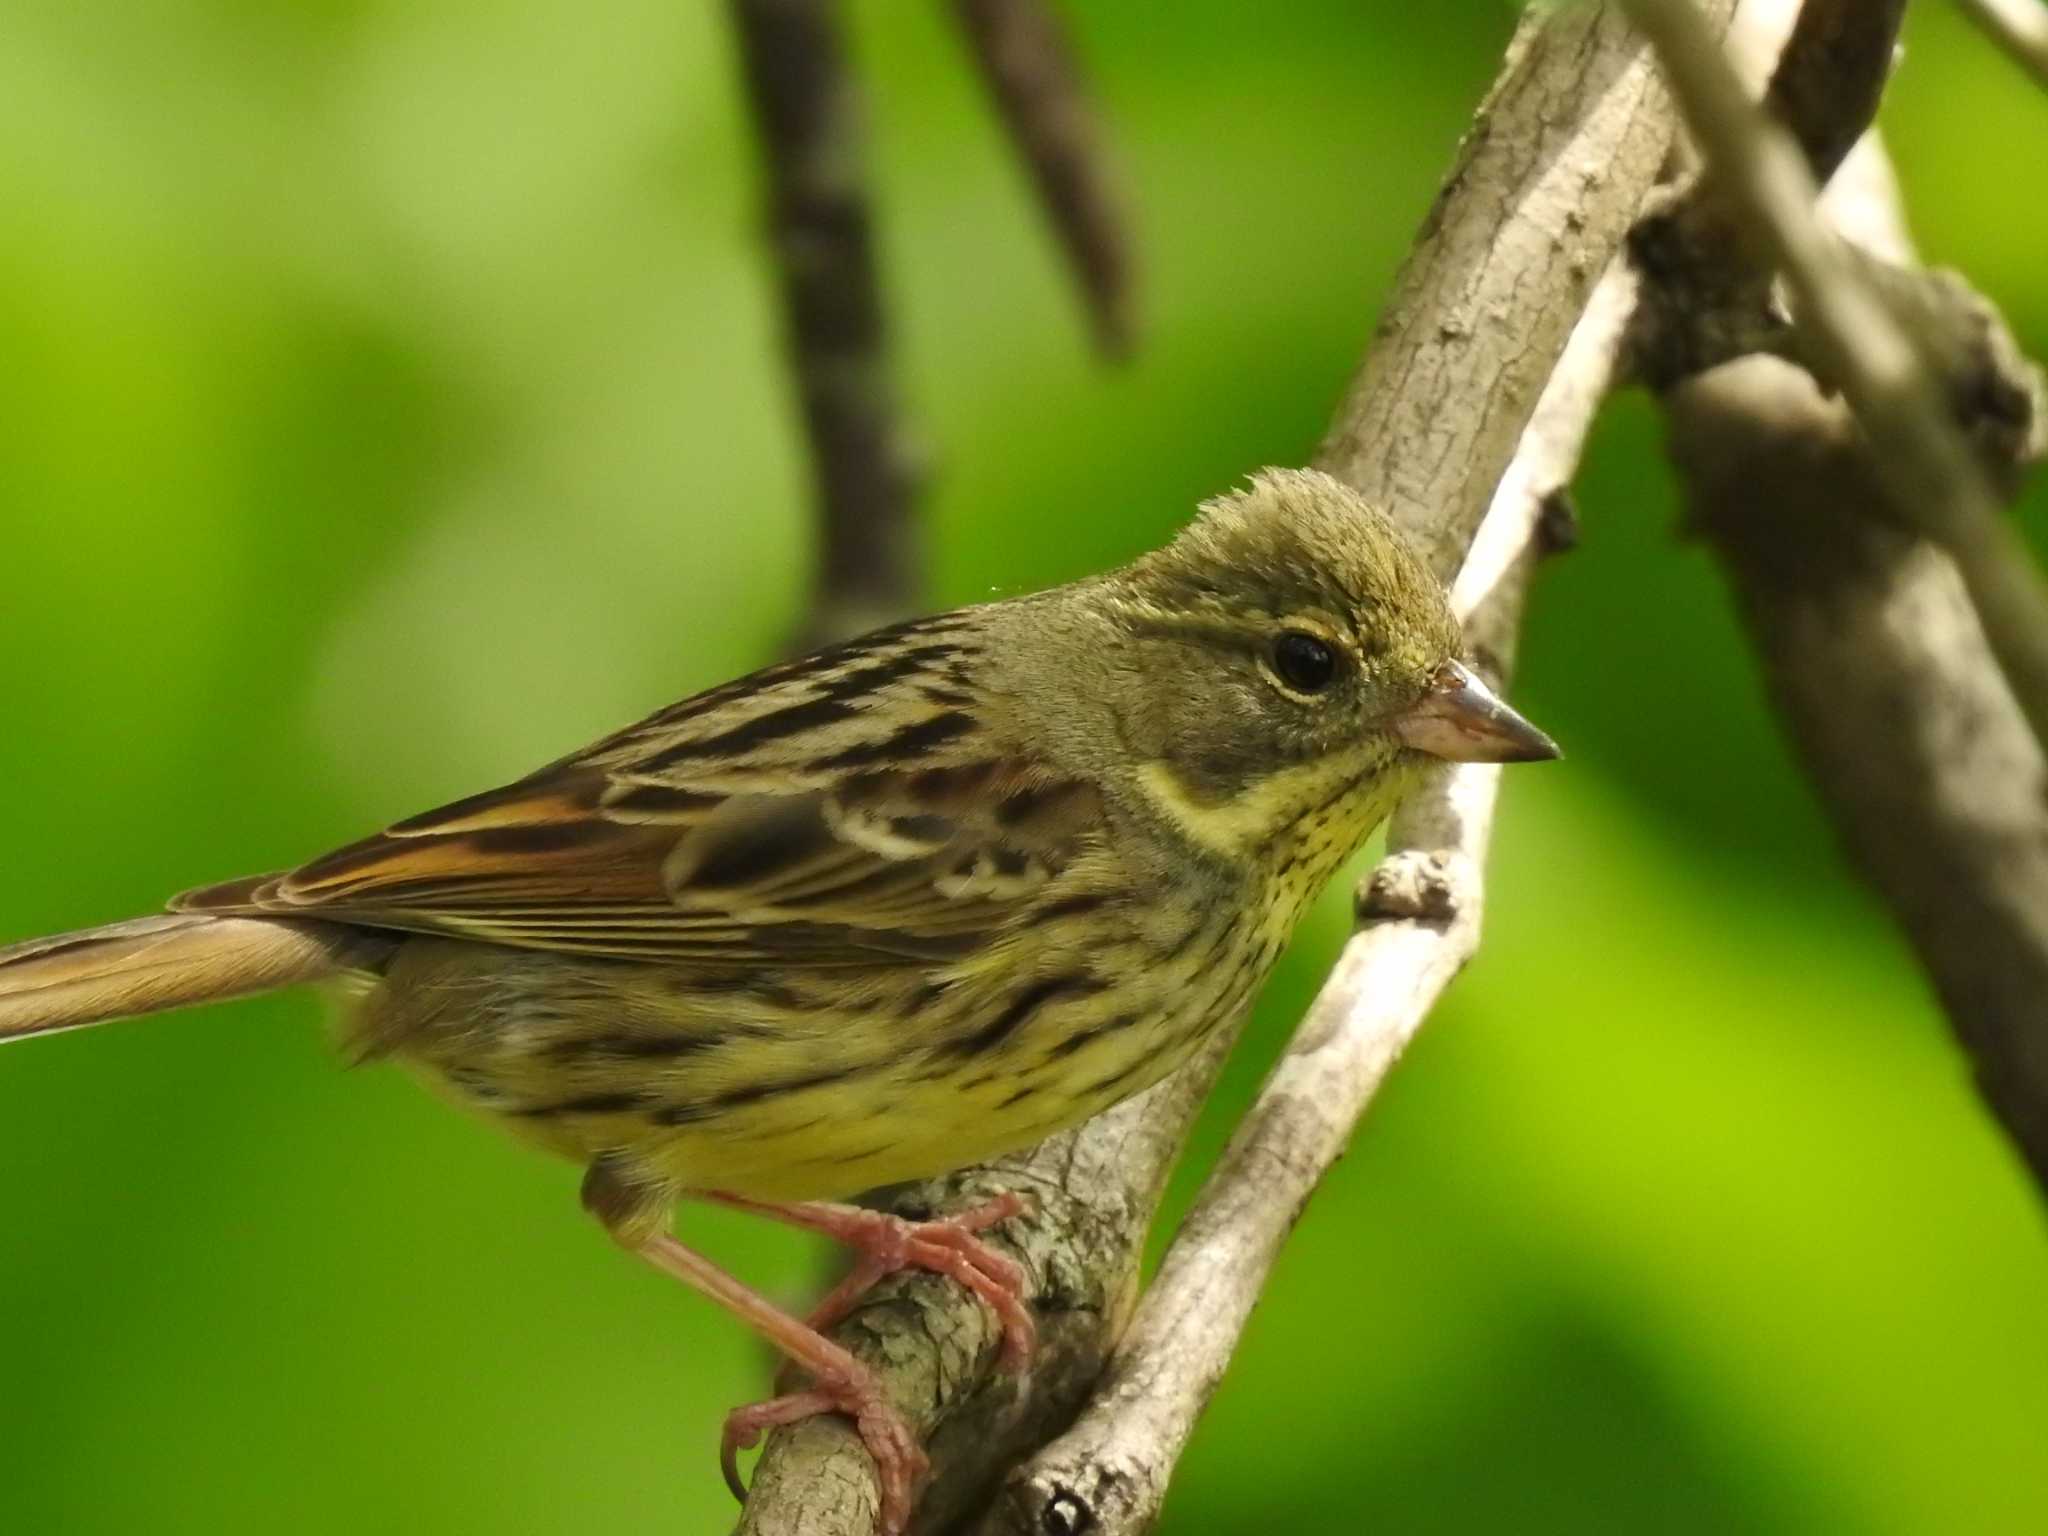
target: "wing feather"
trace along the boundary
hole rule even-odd
[[[180,911],[307,914],[545,950],[648,960],[721,963],[798,955],[818,963],[872,964],[953,957],[987,942],[1058,872],[1100,837],[1101,804],[1091,785],[1056,773],[1029,745],[1006,738],[971,708],[979,650],[971,618],[958,612],[897,627],[689,698],[523,779],[408,819],[286,873],[192,891],[173,904]]]

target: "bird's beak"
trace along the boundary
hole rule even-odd
[[[1409,747],[1449,761],[1503,763],[1554,759],[1562,754],[1553,740],[1505,703],[1466,666],[1453,659],[1439,668],[1424,699],[1393,721],[1393,734]]]

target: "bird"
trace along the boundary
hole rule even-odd
[[[733,1412],[721,1443],[727,1480],[743,1498],[734,1457],[770,1426],[829,1411],[850,1415],[875,1460],[882,1530],[904,1530],[926,1458],[876,1377],[825,1333],[881,1275],[916,1267],[951,1276],[994,1310],[1009,1365],[1025,1365],[1034,1333],[1022,1269],[982,1235],[1024,1208],[1012,1193],[955,1216],[919,1221],[847,1202],[866,1191],[975,1164],[1079,1123],[1160,1080],[1249,1005],[1309,902],[1434,761],[1513,762],[1558,756],[1553,741],[1500,699],[1466,662],[1449,598],[1390,517],[1331,475],[1273,468],[1203,505],[1174,539],[1117,570],[1051,589],[903,622],[697,693],[506,785],[452,802],[293,868],[187,891],[162,913],[0,949],[0,1041],[318,981],[347,994],[340,1043],[348,1059],[397,1058],[459,1103],[583,1167],[581,1201],[615,1240],[759,1330],[807,1379],[798,1389]],[[840,1238],[860,1255],[851,1273],[806,1320],[784,1312],[673,1236],[672,1214],[685,1198],[715,1201]]]

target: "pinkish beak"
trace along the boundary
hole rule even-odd
[[[1453,659],[1439,668],[1424,699],[1394,720],[1391,730],[1408,747],[1449,761],[1501,763],[1555,759],[1562,755],[1555,741],[1502,701],[1469,667]]]

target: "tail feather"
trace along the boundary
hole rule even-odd
[[[112,1020],[262,992],[350,972],[381,967],[396,942],[393,937],[339,924],[299,920],[173,914],[141,918],[0,948],[0,1041],[59,1031]]]

